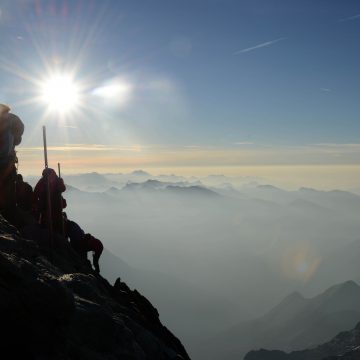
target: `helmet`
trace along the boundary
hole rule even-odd
[[[50,168],[45,168],[42,173],[42,175],[43,177],[48,176],[52,176],[56,175],[56,171],[55,173],[54,169]]]
[[[10,108],[9,106],[2,104],[0,104],[0,117],[1,117],[9,113],[11,109]]]

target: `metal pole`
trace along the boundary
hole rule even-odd
[[[48,164],[47,149],[46,131],[46,127],[44,126],[43,126],[43,136],[44,150],[44,154],[45,166],[46,170],[48,168]]]
[[[65,227],[63,213],[62,208],[63,210],[63,200],[62,195],[63,194],[59,193],[59,204],[61,211],[61,227],[62,235],[65,236]],[[61,166],[59,162],[58,164],[58,174],[60,180],[61,178]]]
[[[50,182],[47,170],[45,173],[46,188],[47,194],[47,219],[49,235],[49,244],[50,256],[50,260],[53,261],[53,250],[54,238],[52,222],[52,217],[50,186]],[[44,151],[45,169],[48,169],[47,145],[46,134],[46,128],[47,127],[43,126],[43,135]]]

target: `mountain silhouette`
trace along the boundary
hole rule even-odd
[[[148,177],[152,175],[147,172],[142,170],[136,170],[132,172],[131,175],[137,176],[141,176]]]
[[[2,323],[2,345],[1,354],[3,358],[46,359],[72,360],[79,359],[132,359],[136,360],[151,359],[190,359],[179,340],[160,322],[158,312],[145,297],[136,290],[132,290],[118,278],[113,286],[106,280],[92,271],[91,267],[75,253],[64,238],[55,236],[52,250],[49,254],[49,242],[47,232],[35,226],[29,226],[23,230],[23,236],[0,216],[0,312]]]
[[[265,350],[263,349],[255,351],[250,351],[244,358],[244,360],[360,360],[360,323],[358,323],[355,328],[349,331],[345,331],[340,333],[328,342],[311,349],[296,351],[289,353],[277,350]]]
[[[191,195],[198,195],[202,197],[213,197],[220,196],[218,193],[203,186],[195,185],[191,185],[185,182],[172,183],[168,182],[161,182],[163,181],[149,179],[143,182],[129,182],[121,191],[157,191],[164,194],[171,194],[183,196]],[[116,193],[116,191],[112,190],[112,193]]]
[[[351,329],[360,319],[360,286],[351,280],[331,287],[319,295],[312,298],[304,298],[300,293],[295,292],[286,297],[276,306],[266,314],[254,320],[239,324],[219,336],[216,345],[217,350],[213,350],[216,355],[209,358],[238,359],[251,349],[262,348],[278,349],[286,351],[291,351],[315,346],[329,340],[340,331]]]

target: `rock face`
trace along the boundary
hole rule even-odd
[[[330,341],[326,343],[311,349],[287,353],[276,350],[266,350],[262,349],[257,351],[250,351],[244,358],[244,360],[360,360],[360,324],[359,322],[353,330],[340,333]]]
[[[25,230],[22,235],[0,216],[0,315],[2,332],[1,339],[1,356],[7,358],[73,360],[101,360],[105,359],[114,360],[190,359],[180,341],[160,322],[158,313],[151,303],[136,290],[132,291],[118,278],[113,287],[103,278],[92,271],[88,264],[78,257],[62,237],[54,238],[53,251],[49,252],[48,236],[44,231],[34,226]]]

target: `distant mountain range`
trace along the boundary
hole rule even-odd
[[[271,331],[262,335],[270,341],[264,345],[257,336],[262,334],[255,325],[259,323],[259,314],[264,314],[287,294],[296,289],[309,298],[335,283],[339,283],[349,279],[360,280],[359,247],[360,225],[357,218],[360,207],[360,196],[342,191],[321,191],[310,189],[291,191],[253,183],[240,188],[228,183],[209,187],[195,179],[188,180],[170,175],[162,177],[147,178],[145,174],[105,174],[103,179],[95,174],[83,177],[84,182],[80,190],[70,184],[64,195],[68,203],[67,211],[69,218],[76,221],[88,232],[100,237],[106,248],[131,265],[132,270],[109,268],[110,273],[133,279],[136,287],[141,287],[158,307],[167,324],[181,335],[195,359],[208,360],[217,350],[212,351],[212,343],[217,344],[216,334],[222,332],[223,345],[228,343],[223,331],[236,324],[248,324],[258,342],[252,343],[244,333],[239,342],[242,354],[253,347],[242,347],[246,343],[256,347],[271,344]],[[283,343],[276,343],[279,349],[291,349],[296,345],[305,347],[316,337],[306,338],[306,323],[299,322],[304,328],[298,337],[288,338],[292,332],[277,327],[274,331],[283,334]],[[307,308],[308,300],[295,294],[287,300],[293,304]],[[84,191],[87,179],[93,178],[93,184],[99,181],[99,191]],[[329,336],[334,336],[342,319],[330,319],[335,329]],[[326,327],[323,322],[329,321],[313,315],[319,326]],[[194,344],[205,338],[212,338],[210,344]],[[170,296],[157,299],[155,289]],[[169,303],[177,304],[177,314],[169,308]],[[239,338],[236,331],[230,345],[236,344]],[[353,316],[343,316],[345,323]],[[284,328],[291,327],[291,323],[283,323]],[[235,345],[235,356],[239,353]]]
[[[125,185],[121,190],[113,187],[107,190],[106,193],[113,195],[119,196],[121,194],[132,192],[140,192],[145,193],[149,192],[151,193],[156,192],[157,195],[179,195],[183,197],[189,196],[212,197],[221,197],[218,193],[203,186],[197,185],[193,185],[186,182],[178,182],[174,183],[155,180],[150,179],[143,182],[130,182]]]
[[[322,191],[309,188],[301,188],[295,191],[288,191],[269,184],[260,184],[248,177],[229,177],[222,175],[211,175],[204,177],[185,177],[172,174],[168,175],[153,175],[146,171],[140,169],[129,173],[100,174],[96,172],[71,175],[64,175],[66,183],[85,191],[105,191],[111,187],[122,188],[133,183],[143,183],[147,181],[157,181],[164,184],[183,187],[188,186],[198,186],[212,190],[231,197],[256,199],[274,202],[282,204],[289,204],[298,200],[304,200],[309,206],[313,204],[331,209],[335,208],[339,211],[360,211],[360,196],[350,192],[340,190]],[[36,177],[31,176],[26,178],[33,186],[40,177]]]
[[[341,331],[350,329],[360,321],[360,286],[351,280],[331,287],[320,295],[307,299],[296,292],[291,294],[270,311],[260,318],[240,324],[216,337],[210,344],[215,344],[215,348],[209,347],[208,359],[240,359],[248,350],[260,348],[279,349],[287,351],[310,348],[329,340]]]
[[[360,360],[360,321],[353,330],[341,332],[328,342],[325,343],[311,349],[300,350],[287,353],[277,350],[268,350],[260,349],[262,350],[251,351],[245,356],[244,360]]]

